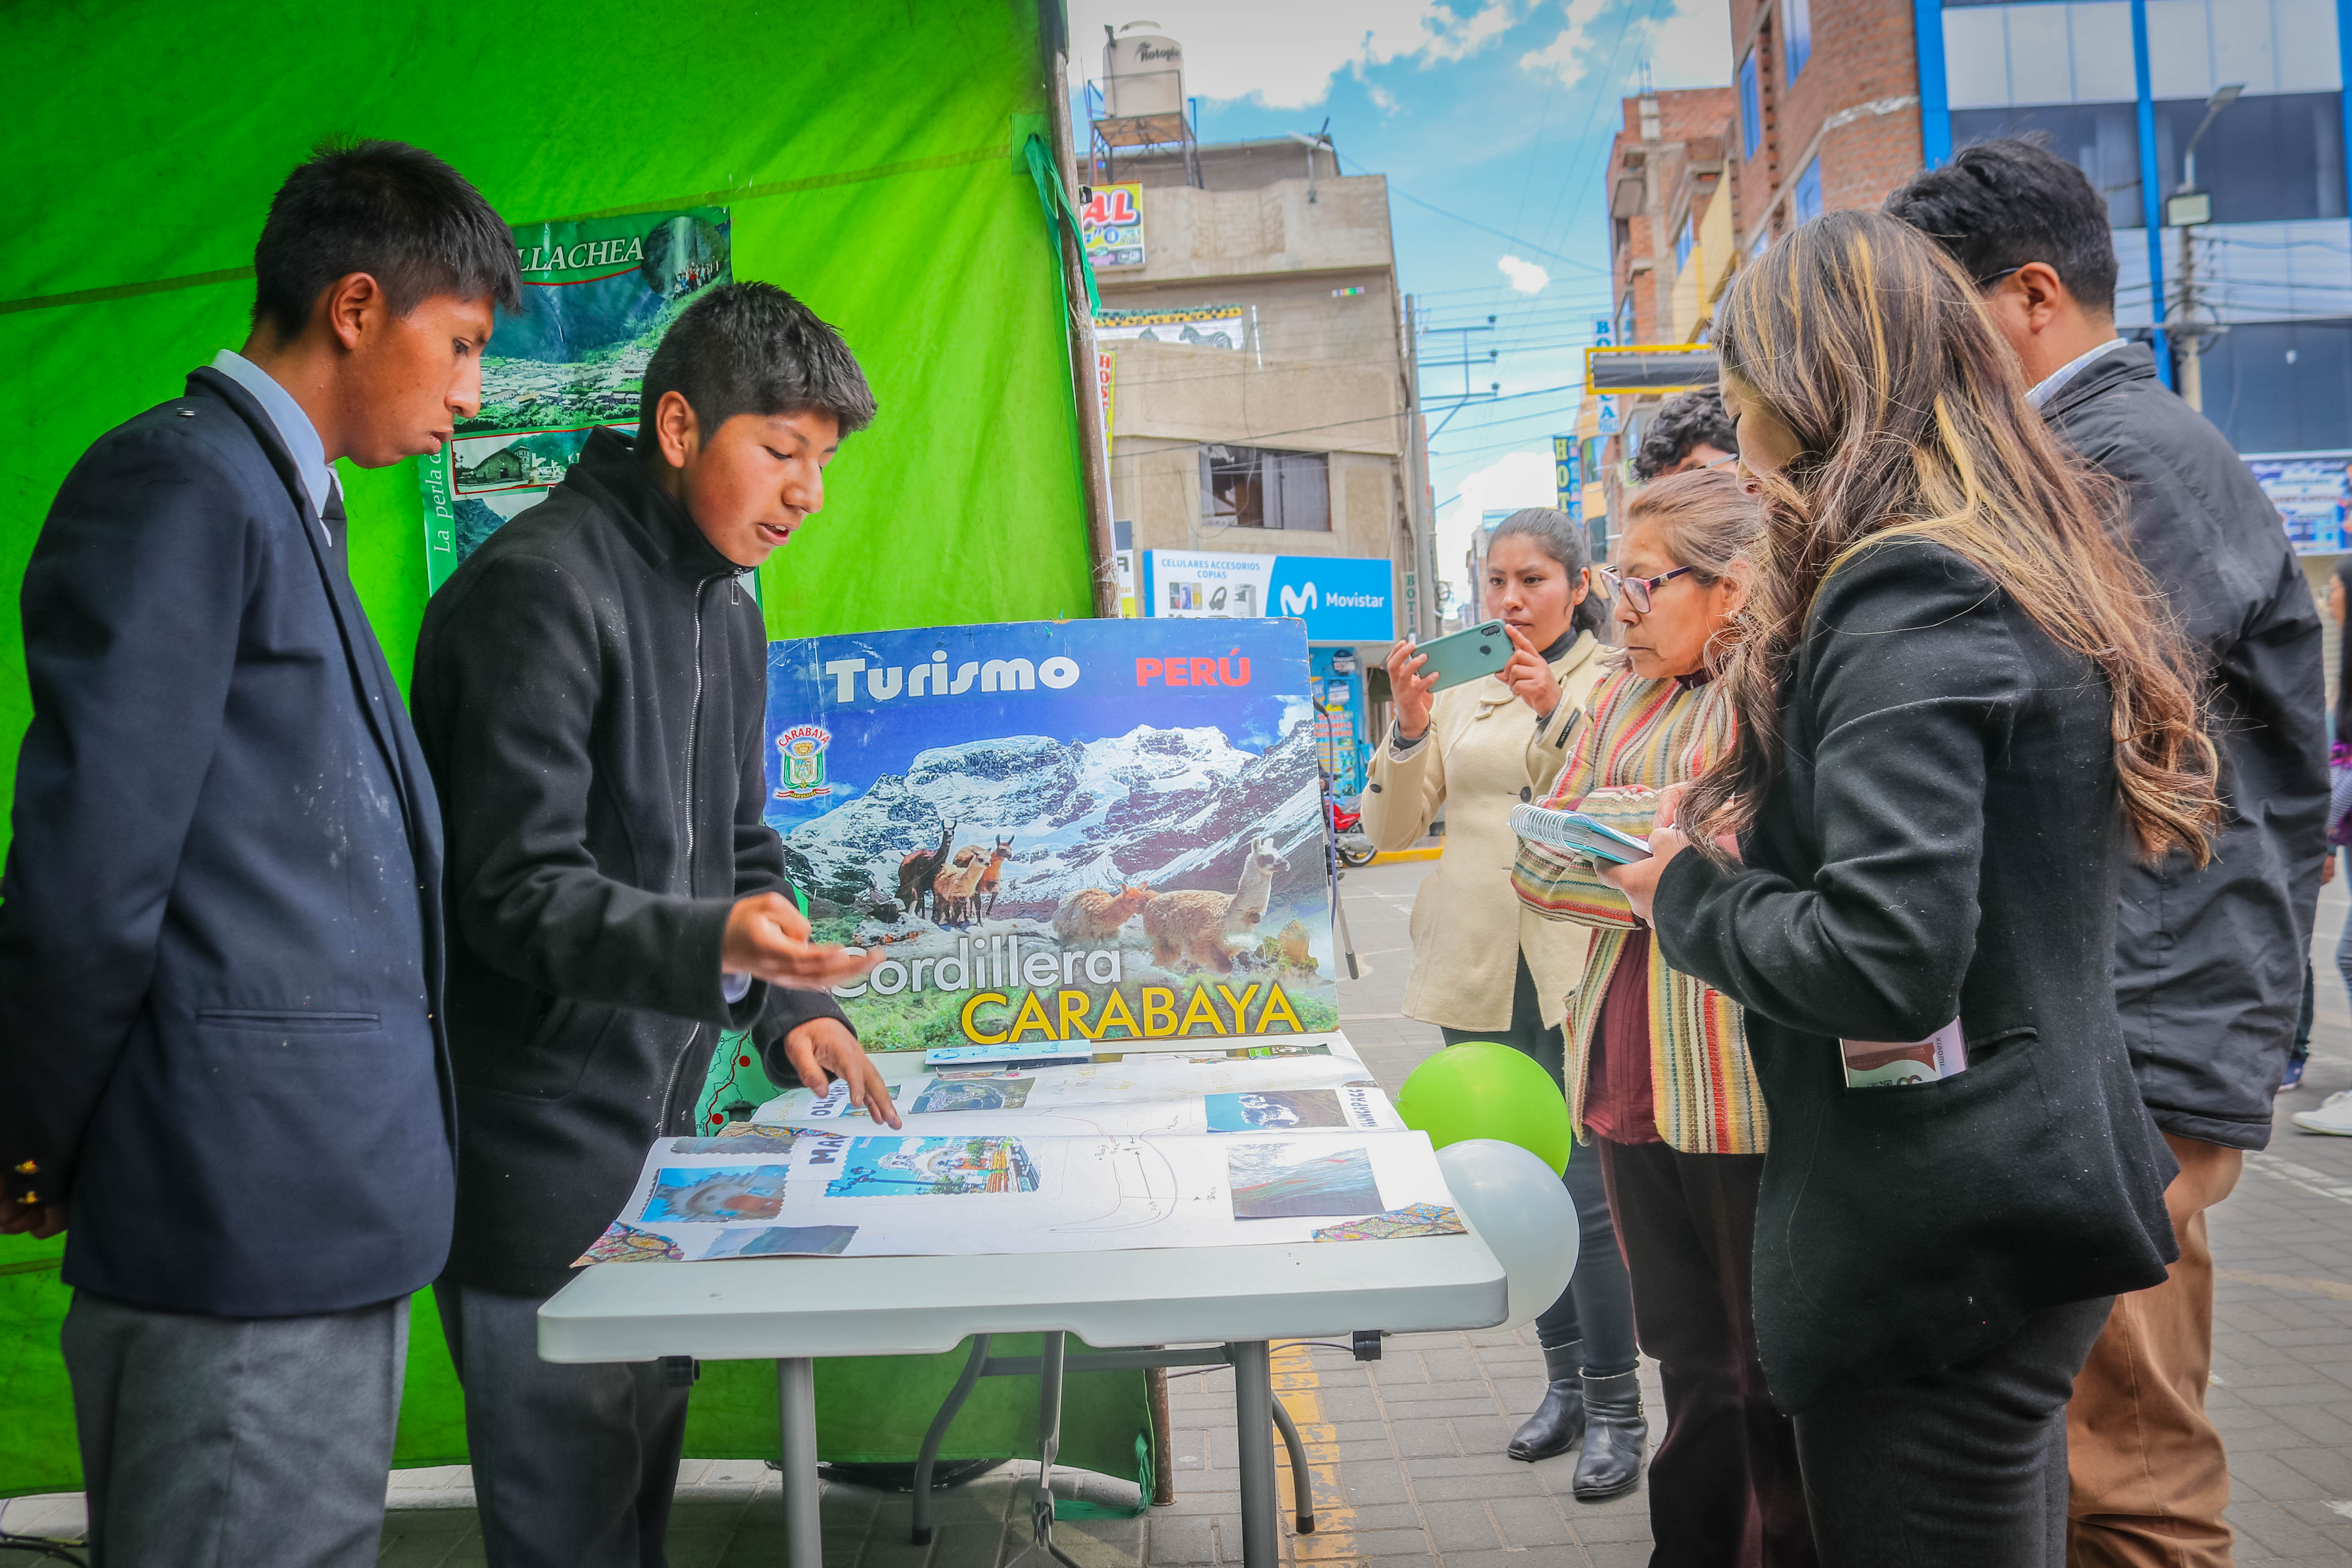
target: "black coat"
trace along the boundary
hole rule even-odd
[[[2108,688],[2090,661],[2059,647],[1969,563],[1937,544],[1897,539],[1869,548],[1837,571],[1819,595],[1782,700],[1787,761],[1744,841],[1746,868],[1725,872],[1694,853],[1678,857],[1660,879],[1654,916],[1664,959],[1743,1004],[1753,1060],[1772,1123],[1755,1234],[1754,1310],[1761,1358],[1776,1402],[1796,1413],[1835,1393],[1895,1382],[1963,1359],[2004,1341],[2029,1312],[2160,1282],[2175,1249],[2162,1194],[2175,1166],[2138,1101],[2108,979],[2117,879],[2127,853],[2110,738]],[[1969,1069],[1928,1086],[1847,1089],[1837,1040],[1920,1040],[1958,1017],[1965,1028]]]
[[[449,1243],[454,1154],[439,1006],[438,806],[391,674],[290,457],[259,403],[225,374],[196,371],[185,395],[109,432],[73,468],[50,510],[22,584],[23,622],[33,716],[20,752],[0,926],[0,1160],[40,1162],[42,1196],[70,1198],[64,1280],[103,1296],[170,1311],[260,1317],[326,1312],[404,1296],[438,1274]]]
[[[734,566],[711,547],[681,508],[646,478],[627,440],[600,430],[549,499],[503,526],[456,572],[428,605],[411,693],[424,750],[441,789],[448,846],[449,1016],[462,1134],[457,1228],[446,1279],[517,1294],[550,1294],[622,1206],[656,1138],[686,1132],[720,1029],[750,1027],[766,1054],[799,1022],[841,1014],[827,994],[756,985],[733,1006],[722,997],[721,943],[729,910],[741,896],[789,889],[779,837],[762,822],[765,647],[762,618]]]
[[[2153,868],[2134,862],[2124,874],[2116,958],[2117,1005],[2141,1093],[2160,1128],[2178,1135],[2242,1149],[2262,1149],[2269,1140],[2275,1094],[2295,1029],[2315,910],[2328,788],[2322,627],[2307,584],[2275,510],[2221,432],[2157,381],[2150,350],[2136,344],[2104,355],[2063,386],[2044,408],[2045,417],[2081,456],[2124,485],[2131,543],[2204,664],[2227,818],[2210,864],[2200,870],[2181,853]]]

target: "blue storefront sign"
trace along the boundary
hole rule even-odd
[[[1392,562],[1383,558],[1236,554],[1174,551],[1145,552],[1147,615],[1157,617],[1286,617],[1305,620],[1310,643],[1387,642],[1397,637]]]

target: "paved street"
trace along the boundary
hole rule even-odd
[[[1544,1563],[1631,1568],[1648,1558],[1646,1501],[1640,1492],[1598,1508],[1576,1503],[1568,1491],[1573,1455],[1529,1467],[1504,1458],[1501,1448],[1539,1392],[1539,1360],[1530,1331],[1391,1338],[1381,1363],[1357,1363],[1345,1352],[1299,1344],[1276,1353],[1277,1388],[1307,1441],[1319,1528],[1307,1537],[1283,1524],[1286,1558],[1318,1564],[1439,1563],[1445,1568],[1498,1568],[1533,1552]],[[2210,1222],[2221,1279],[2213,1414],[2231,1443],[2241,1564],[2352,1563],[2352,1142],[2283,1131]],[[1230,1374],[1217,1371],[1171,1381],[1177,1502],[1137,1519],[1064,1522],[1056,1538],[1086,1568],[1238,1563],[1240,1557]],[[827,1568],[997,1568],[1026,1545],[1027,1466],[1012,1465],[947,1494],[934,1546],[907,1545],[907,1500],[844,1485],[828,1487],[824,1503]],[[1409,956],[1406,917],[1426,864],[1406,862],[1349,874],[1348,916],[1367,974],[1342,986],[1342,1024],[1391,1089],[1436,1045],[1435,1031],[1399,1016]],[[725,1568],[782,1562],[782,1514],[773,1474],[756,1463],[689,1464],[669,1540],[674,1568]],[[465,1568],[484,1563],[464,1470],[412,1472],[396,1477],[383,1561],[404,1568]],[[2341,885],[2328,889],[2321,909],[2319,1010],[2308,1089],[2281,1100],[2282,1117],[2352,1084],[2352,1015],[2332,959],[2347,909]],[[8,1531],[72,1531],[79,1526],[79,1499],[21,1500],[4,1517]],[[1066,1477],[1100,1501],[1118,1501],[1121,1489],[1098,1479]],[[5,1568],[34,1560],[0,1551]]]

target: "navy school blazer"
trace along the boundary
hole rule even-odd
[[[44,1197],[68,1202],[66,1283],[146,1308],[226,1316],[282,1316],[338,1310],[406,1295],[441,1270],[452,1224],[455,1117],[443,1024],[439,816],[432,784],[388,667],[287,449],[258,403],[226,375],[201,368],[185,393],[101,437],[68,476],[47,518],[22,584],[22,616],[33,715],[20,754],[0,913],[0,1161],[38,1161]]]

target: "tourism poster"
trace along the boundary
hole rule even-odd
[[[1237,1136],[1062,1136],[980,1131],[948,1133],[846,1129],[796,1131],[780,1146],[776,1135],[667,1139],[654,1144],[622,1214],[578,1264],[778,1256],[977,1255],[1311,1242],[1335,1219],[1357,1221],[1421,1206],[1451,1215],[1452,1199],[1426,1134],[1400,1129],[1314,1135],[1263,1131]],[[1408,1220],[1388,1227],[1386,1235],[1442,1234],[1460,1227],[1414,1228]]]
[[[817,935],[885,955],[870,975],[835,992],[869,1050],[1063,1045],[1097,1055],[1243,1037],[1329,1034],[1338,1023],[1328,878],[1303,626],[1295,621],[1107,620],[985,625],[781,641],[769,647],[767,820],[782,836],[789,871],[810,894]]]
[[[522,310],[500,314],[482,359],[482,405],[439,453],[419,459],[429,590],[437,587],[497,527],[539,501],[562,479],[596,427],[635,434],[644,370],[668,325],[702,289],[731,279],[729,212],[720,206],[530,226],[512,229],[524,287]]]

